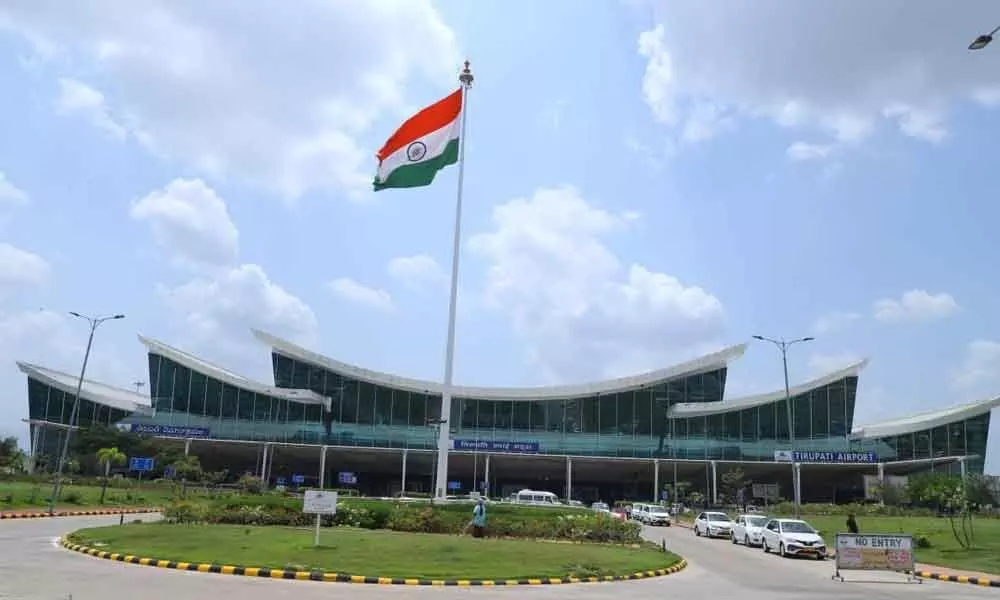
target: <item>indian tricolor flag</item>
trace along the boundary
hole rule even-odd
[[[431,184],[439,170],[458,161],[462,103],[462,92],[461,88],[431,106],[425,108],[403,123],[378,152],[379,166],[374,182],[375,191],[390,188],[405,188],[426,186]]]

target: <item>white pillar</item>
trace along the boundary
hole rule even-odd
[[[654,458],[653,465],[654,476],[653,491],[653,503],[659,503],[661,498],[660,488],[659,481],[659,460]]]
[[[678,487],[677,462],[675,457],[673,464],[673,485],[671,502],[675,503],[679,502],[678,497]]]
[[[566,459],[566,492],[565,490],[567,504],[571,500],[572,492],[572,460],[569,456]]]
[[[967,475],[967,467],[966,460],[964,457],[959,459],[960,473],[962,479],[965,479]]]
[[[319,486],[320,490],[325,489],[325,477],[327,469],[326,466],[327,454],[328,446],[324,445],[321,448],[320,458],[319,477]]]
[[[29,474],[34,474],[36,471],[38,456],[38,451],[39,439],[42,434],[42,425],[36,425],[33,426],[29,424],[29,433],[32,434],[31,445],[31,451],[29,465]]]
[[[711,497],[713,506],[717,506],[718,502],[717,475],[717,464],[714,460],[710,462],[711,472]]]
[[[401,475],[401,496],[405,496],[405,492],[407,476],[408,450],[404,449],[402,454]]]
[[[450,391],[445,390],[441,404],[441,415],[442,423],[438,424],[437,458],[434,476],[434,483],[435,487],[434,500],[443,502],[447,497],[449,454],[451,448],[450,425],[447,420],[450,416],[451,398]]]
[[[185,456],[189,456],[192,439],[189,438],[185,440],[184,453]]]
[[[884,494],[886,482],[885,475],[884,467],[884,463],[877,463],[877,476],[879,488],[879,504],[884,506]]]
[[[266,471],[267,461],[269,450],[269,444],[265,443],[263,447],[261,458],[259,474],[259,478],[264,482],[266,475]]]
[[[798,509],[801,505],[802,501],[801,492],[801,464],[797,462],[793,464],[793,487],[794,501],[796,509],[796,519],[798,516]]]
[[[484,475],[484,480],[486,484],[486,488],[482,491],[487,498],[490,496],[491,458],[490,454],[486,454],[485,458]]]

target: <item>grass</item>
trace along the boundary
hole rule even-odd
[[[906,533],[927,538],[930,543],[930,548],[915,548],[915,556],[918,562],[961,570],[1000,574],[1000,519],[990,518],[973,518],[975,541],[971,549],[963,549],[955,539],[948,518],[920,517],[861,516],[857,518],[861,533]],[[831,542],[835,533],[846,531],[845,516],[803,516]]]
[[[321,546],[313,547],[313,529],[211,525],[172,525],[160,523],[138,523],[129,525],[86,529],[75,532],[70,538],[73,542],[106,550],[159,559],[284,569],[310,570],[382,577],[440,579],[509,579],[547,577],[622,575],[639,571],[667,568],[679,561],[680,557],[644,546],[638,548],[590,544],[553,543],[525,540],[479,539],[470,537],[337,528],[324,529],[321,533]]]
[[[101,486],[64,484],[60,496],[60,501],[56,507],[61,510],[78,510],[104,508],[158,506],[167,503],[173,495],[172,489],[154,484],[148,484],[141,487],[118,488],[108,487],[104,505],[99,503]],[[37,483],[18,481],[0,481],[0,511],[32,511],[47,510],[51,496],[52,482]]]

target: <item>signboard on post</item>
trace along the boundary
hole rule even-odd
[[[130,457],[129,462],[129,470],[139,472],[149,472],[153,470],[155,465],[154,457]]]
[[[353,472],[338,472],[338,483],[346,485],[357,485],[357,475]]]
[[[906,573],[909,579],[914,579],[913,575],[915,564],[912,535],[906,534],[859,534],[837,533],[835,540],[835,571],[833,578],[845,581],[840,571],[851,570],[880,570]]]
[[[293,474],[291,478],[293,485],[299,486],[305,482],[305,476],[301,474]]]
[[[319,546],[321,518],[322,515],[332,515],[336,514],[337,508],[337,492],[333,492],[318,490],[306,490],[304,494],[303,509],[303,513],[308,514],[316,514],[315,523],[314,546]]]
[[[779,494],[779,488],[778,484],[753,483],[752,486],[752,496],[755,498],[763,499],[767,501],[774,501],[778,500]]]

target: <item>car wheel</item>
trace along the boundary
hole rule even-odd
[[[744,543],[747,547],[750,547],[751,545],[750,540],[748,536],[745,536]]]
[[[731,533],[731,540],[732,544],[736,545],[738,543],[737,540],[735,533]]]
[[[779,556],[785,558],[786,556],[785,546],[784,546],[783,542],[780,542],[779,545],[778,552]]]
[[[765,539],[762,540],[762,546],[761,544],[762,549],[765,554],[770,552],[769,548]]]
[[[817,554],[816,559],[820,561],[822,561],[826,558],[824,554]]]
[[[701,535],[700,531],[697,525],[695,525],[693,529],[696,536],[696,537],[700,537]]]

